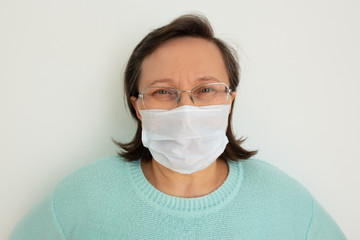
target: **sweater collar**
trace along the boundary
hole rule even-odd
[[[192,215],[205,214],[220,209],[235,197],[239,190],[243,179],[243,170],[241,162],[227,161],[229,168],[228,176],[221,186],[212,192],[204,196],[192,198],[184,198],[168,195],[160,191],[150,184],[145,177],[141,168],[141,160],[136,160],[138,161],[129,162],[129,169],[128,173],[132,184],[136,192],[142,200],[151,205],[164,211],[171,213],[182,213],[182,215]]]

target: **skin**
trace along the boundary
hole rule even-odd
[[[221,53],[215,44],[204,39],[189,37],[183,37],[170,40],[166,42],[145,58],[142,64],[142,70],[138,86],[140,91],[151,85],[156,86],[167,86],[174,87],[180,90],[190,90],[194,87],[201,84],[215,82],[225,82],[229,87],[229,80]],[[145,177],[152,185],[160,191],[166,194],[178,197],[188,198],[204,196],[212,192],[222,185],[226,178],[229,171],[227,163],[223,159],[218,159],[207,168],[192,174],[182,174],[171,170],[161,165],[153,160],[146,163],[142,162],[141,166]],[[132,104],[137,113],[137,117],[141,120],[141,116],[139,110],[144,109],[140,100],[135,97],[131,97]],[[194,105],[189,96],[189,93],[182,93],[178,106],[187,105]],[[233,92],[229,104],[234,100],[235,94]]]

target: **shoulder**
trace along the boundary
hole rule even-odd
[[[251,159],[235,163],[240,165],[242,169],[242,183],[238,197],[238,201],[247,208],[252,209],[251,213],[265,220],[268,216],[274,226],[286,226],[285,231],[290,230],[289,234],[296,234],[304,239],[346,239],[341,231],[333,220],[314,198],[308,190],[296,180],[279,169],[272,165],[263,161],[255,159]]]
[[[257,159],[252,158],[241,162],[242,167],[244,172],[244,178],[249,180],[263,183],[265,182],[269,184],[274,184],[285,185],[290,187],[294,187],[304,189],[302,185],[292,177],[287,174],[278,168],[264,161]]]
[[[289,177],[288,175],[283,172],[283,171],[271,164],[262,160],[261,160],[254,158],[250,158],[250,159],[242,161],[241,160],[241,165],[242,165],[245,171],[250,173],[259,175],[264,176],[266,177],[268,174],[273,175],[284,177]]]
[[[57,220],[62,227],[65,235],[70,234],[71,230],[71,226],[75,226],[79,222],[86,222],[89,216],[103,216],[110,206],[119,206],[119,203],[123,203],[127,201],[129,193],[133,191],[129,182],[128,173],[128,168],[134,163],[128,162],[118,156],[112,156],[103,158],[84,166],[65,177],[56,185],[51,195],[51,203]]]
[[[250,160],[242,161],[241,163],[243,170],[243,182],[242,186],[248,189],[252,192],[256,193],[271,200],[271,199],[279,201],[283,200],[289,203],[297,203],[300,201],[308,207],[312,205],[313,198],[309,191],[305,187],[292,177],[285,173],[283,171],[272,165],[263,161],[256,159],[248,159]]]
[[[113,176],[111,175],[115,174],[119,177],[126,169],[127,162],[122,158],[118,156],[108,156],[110,157],[105,157],[90,163],[74,171],[62,179],[57,185],[57,187],[70,184],[75,181],[78,185],[80,183],[84,184],[88,183],[92,183],[96,180],[100,180],[106,177]]]
[[[93,199],[98,199],[102,196],[106,196],[107,192],[119,191],[126,186],[127,176],[127,168],[130,162],[127,162],[122,158],[118,156],[110,156],[97,160],[82,167],[69,174],[57,183],[52,193],[54,203],[73,202],[89,201]]]
[[[64,239],[64,236],[70,236],[74,230],[74,226],[85,226],[88,222],[89,216],[94,217],[103,216],[109,208],[109,206],[119,206],[119,202],[127,198],[126,195],[130,188],[127,182],[127,168],[133,163],[124,161],[119,155],[103,158],[86,165],[71,173],[58,182],[54,189],[46,199],[35,207],[18,225],[13,234],[11,239],[26,239],[31,236],[35,239]],[[84,225],[80,224],[87,223]]]

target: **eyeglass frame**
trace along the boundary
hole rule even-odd
[[[206,86],[212,86],[210,85],[220,84],[225,86],[227,91],[226,93],[228,94],[227,98],[232,94],[232,90],[226,83],[220,82],[216,82],[212,83],[207,83],[198,85],[194,87],[190,90],[183,90],[181,91],[176,88],[172,87],[160,86],[149,86],[145,88],[142,92],[143,93],[138,93],[138,99],[142,99],[142,102],[145,107],[144,100],[144,93],[147,89],[152,88],[159,88],[172,89],[176,90],[177,94],[176,102],[176,106],[181,99],[181,93],[186,92],[190,93],[190,100],[195,104],[196,104],[193,96],[193,90],[199,87]]]

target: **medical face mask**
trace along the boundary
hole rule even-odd
[[[190,106],[186,105],[170,110],[160,110],[156,109],[148,110],[140,110],[142,121],[142,139],[143,145],[149,149],[155,161],[168,168],[174,171],[185,174],[190,174],[206,168],[214,162],[223,152],[228,142],[226,134],[230,105],[215,105],[202,107]]]

